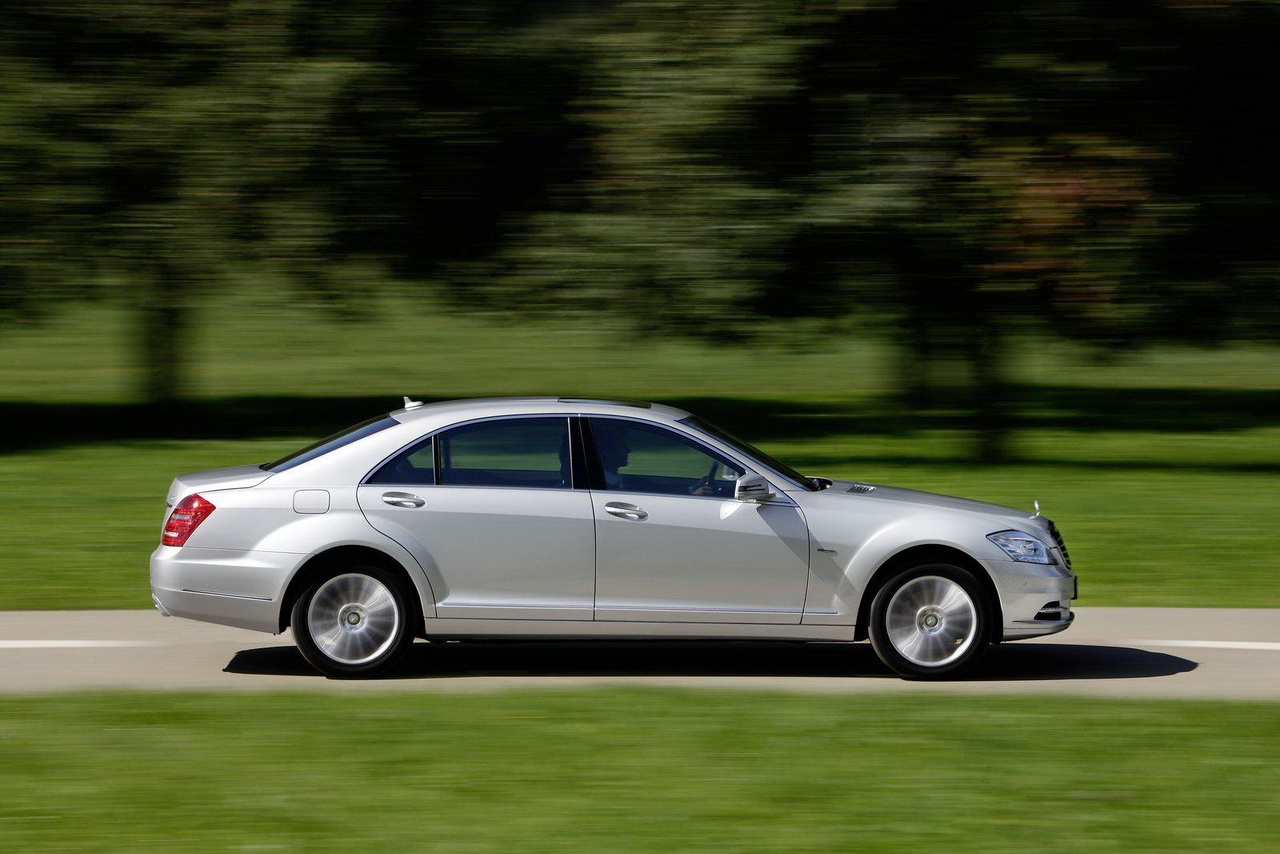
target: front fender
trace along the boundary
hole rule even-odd
[[[904,515],[898,507],[892,516],[869,513],[854,515],[844,512],[806,512],[816,550],[811,565],[808,594],[803,622],[811,624],[851,625],[855,623],[862,600],[877,570],[897,555],[918,546],[939,546],[954,549],[972,558],[982,566],[987,544],[981,523],[946,513],[924,510]]]

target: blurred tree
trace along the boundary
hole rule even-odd
[[[1264,300],[1243,311],[1204,305],[1204,296],[1275,280],[1275,244],[1235,235],[1234,247],[1251,250],[1248,262],[1207,263],[1219,250],[1196,235],[1224,236],[1243,216],[1260,223],[1278,196],[1244,188],[1244,174],[1275,184],[1274,169],[1256,144],[1228,146],[1235,154],[1248,151],[1247,168],[1205,157],[1202,149],[1218,135],[1188,108],[1213,97],[1196,79],[1229,80],[1271,63],[1257,33],[1274,32],[1276,6],[1242,3],[1210,12],[1176,1],[1117,4],[1087,0],[1009,0],[980,4],[927,0],[896,2],[692,2],[647,0],[624,3],[593,30],[593,86],[581,109],[597,129],[596,176],[581,185],[582,210],[541,216],[535,231],[513,248],[498,294],[518,293],[523,307],[614,312],[648,330],[725,339],[750,334],[771,317],[863,318],[890,325],[902,356],[898,385],[908,406],[921,407],[933,397],[930,364],[942,358],[968,363],[978,456],[994,460],[1007,453],[1010,387],[1002,372],[1007,333],[1063,334],[1109,346],[1129,346],[1194,330],[1218,336],[1239,330]],[[1275,131],[1233,108],[1234,128],[1274,140]],[[1276,95],[1275,72],[1251,80]],[[1228,267],[1239,270],[1234,287],[1220,277]],[[1231,57],[1229,45],[1246,46],[1245,59]]]
[[[27,281],[35,270],[59,279],[53,289],[27,295],[48,304],[67,294],[116,295],[136,308],[143,398],[151,402],[169,401],[180,393],[187,358],[181,347],[193,298],[230,278],[249,259],[239,239],[244,220],[243,198],[263,169],[272,166],[255,156],[252,140],[272,113],[270,70],[280,65],[282,20],[263,3],[179,4],[133,0],[105,5],[77,0],[55,0],[9,9],[0,46],[5,86],[18,100],[4,99],[12,120],[0,135],[0,146],[10,154],[0,161],[4,179],[24,185],[37,204],[24,207],[25,227],[41,236],[38,258],[4,253]],[[13,156],[14,140],[30,140],[22,158]]]
[[[53,304],[83,294],[80,284],[89,277],[92,260],[58,251],[64,231],[83,232],[92,225],[96,199],[85,174],[86,143],[62,136],[57,121],[61,115],[83,108],[90,97],[85,91],[49,79],[40,66],[8,50],[13,31],[0,28],[0,138],[0,324],[39,315]]]
[[[242,0],[195,4],[129,0],[104,5],[83,0],[54,0],[10,10],[0,42],[0,185],[9,190],[0,205],[0,312],[32,311],[64,295],[118,292],[138,310],[142,396],[151,403],[171,400],[182,392],[193,301],[237,281],[296,282],[304,296],[351,317],[360,313],[369,292],[407,279],[421,283],[449,264],[484,257],[521,212],[541,204],[550,185],[574,180],[576,126],[567,116],[577,80],[565,53],[519,36],[560,4],[496,0],[466,4]]]
[[[0,322],[88,294],[116,294],[138,307],[145,398],[161,402],[180,393],[192,301],[233,281],[294,282],[308,299],[353,316],[382,288],[440,286],[461,305],[483,298],[512,316],[539,310],[622,317],[644,331],[732,342],[759,333],[780,318],[805,319],[807,329],[845,332],[851,320],[890,334],[901,355],[896,386],[913,409],[938,400],[937,364],[964,362],[982,457],[1004,454],[1011,408],[1003,367],[1008,334],[1064,334],[1116,351],[1167,338],[1210,342],[1240,335],[1275,335],[1280,323],[1272,295],[1280,266],[1271,225],[1280,200],[1279,138],[1265,108],[1280,92],[1269,36],[1280,22],[1280,5],[1240,0],[1207,4],[1178,0],[998,0],[982,4],[937,0],[479,0],[463,4],[365,0],[219,0],[208,2],[50,0],[7,9],[0,53]]]

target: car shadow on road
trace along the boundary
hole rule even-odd
[[[392,672],[382,679],[424,679],[492,677],[617,677],[636,676],[894,678],[894,674],[880,662],[869,645],[738,642],[468,642],[440,644],[416,643]],[[1177,656],[1134,648],[1060,643],[1020,644],[995,647],[964,681],[996,681],[1082,680],[1161,677],[1193,671],[1198,663]],[[235,674],[319,677],[293,646],[275,646],[238,651],[224,670]]]

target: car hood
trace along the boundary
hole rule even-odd
[[[190,473],[180,475],[173,481],[167,497],[167,503],[173,505],[187,495],[198,492],[252,487],[271,477],[273,473],[262,469],[257,465],[244,465]]]
[[[1040,517],[1034,517],[1024,509],[923,491],[879,484],[870,484],[858,481],[833,481],[833,485],[823,492],[863,502],[892,502],[925,508],[958,511],[977,514],[1011,524],[1020,523],[1044,528],[1048,523]]]

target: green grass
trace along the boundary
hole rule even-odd
[[[0,457],[0,521],[5,551],[0,576],[5,588],[0,600],[1,610],[111,608],[137,608],[150,606],[148,557],[158,544],[169,482],[179,473],[276,458],[301,443],[279,440],[242,442],[129,442],[61,448]]]
[[[320,396],[425,394],[463,397],[540,392],[660,398],[698,396],[829,400],[880,394],[892,388],[894,356],[871,329],[813,336],[803,329],[779,332],[764,344],[742,347],[726,345],[713,327],[700,344],[629,333],[595,318],[506,324],[489,317],[457,315],[425,299],[378,302],[364,322],[341,323],[278,297],[234,295],[208,301],[198,310],[184,355],[194,394],[210,398],[259,395]],[[71,308],[44,324],[0,331],[0,401],[101,402],[128,400],[136,391],[133,358],[137,331],[126,311],[103,305]],[[1189,348],[1159,347],[1102,366],[1082,347],[1037,336],[1016,346],[1007,363],[1011,381],[1100,388],[1280,390],[1280,357],[1274,347]]]
[[[630,337],[591,320],[499,326],[492,319],[444,314],[430,303],[385,302],[366,322],[341,324],[277,298],[239,296],[211,302],[200,310],[187,358],[202,411],[159,431],[117,405],[130,399],[132,379],[129,316],[108,306],[77,307],[44,326],[7,329],[0,338],[0,408],[30,431],[10,453],[0,452],[0,540],[4,545],[1,608],[147,607],[147,556],[157,540],[167,483],[177,473],[274,458],[342,425],[395,405],[401,392],[436,397],[542,392],[635,397],[683,402],[806,472],[889,483],[1028,507],[1035,498],[1065,532],[1082,579],[1083,605],[1280,606],[1280,558],[1271,533],[1280,514],[1280,362],[1276,348],[1157,349],[1102,366],[1065,342],[1025,342],[1009,361],[1021,422],[1012,442],[1019,464],[994,467],[966,463],[972,440],[943,405],[906,419],[885,405],[893,360],[883,345],[866,335],[773,341],[752,347],[717,346],[713,329],[704,345]],[[190,436],[186,441],[109,440],[107,436]]]
[[[11,851],[335,850],[560,851],[568,850],[879,851],[1272,851],[1280,823],[1280,721],[1272,705],[1055,699],[913,696],[807,697],[611,689],[570,694],[511,692],[498,695],[308,694],[253,696],[76,696],[0,700],[0,758],[9,781],[0,804],[0,849]]]

